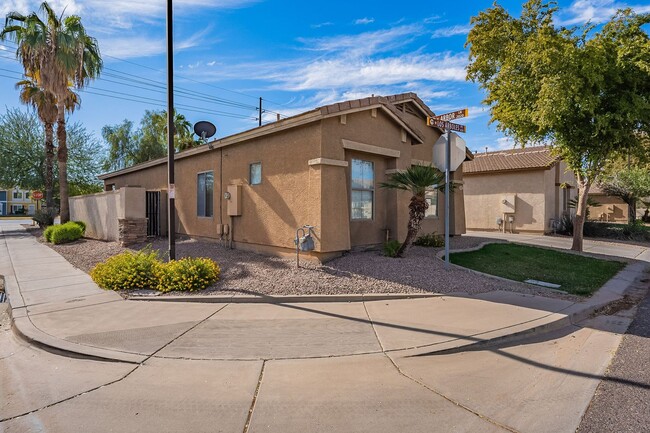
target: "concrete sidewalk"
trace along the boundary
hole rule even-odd
[[[0,236],[0,274],[4,275],[12,310],[14,330],[33,343],[50,350],[122,362],[108,364],[100,378],[88,375],[87,360],[69,360],[65,371],[81,371],[79,378],[46,388],[57,392],[56,397],[27,398],[0,408],[0,425],[19,432],[35,422],[62,428],[54,431],[88,431],[82,415],[92,407],[93,420],[114,420],[117,415],[109,410],[117,400],[127,408],[138,401],[165,398],[164,413],[153,412],[154,404],[142,409],[140,420],[151,414],[145,425],[136,417],[120,416],[122,431],[209,431],[216,421],[225,431],[275,431],[279,432],[328,431],[528,431],[573,431],[578,424],[628,322],[621,318],[584,319],[594,308],[619,297],[642,278],[647,262],[634,262],[588,301],[579,303],[500,291],[474,296],[436,296],[424,299],[390,299],[357,302],[253,303],[186,303],[124,300],[115,293],[102,291],[86,275],[19,227],[2,226]],[[18,371],[20,365],[35,365],[33,356],[3,358],[6,371]],[[182,409],[187,401],[201,397],[206,413],[188,418]],[[25,374],[14,386],[18,389],[42,386],[42,380]],[[648,252],[626,252],[644,260]],[[56,365],[58,356],[46,362]]]

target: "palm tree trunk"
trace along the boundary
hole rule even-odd
[[[62,224],[70,220],[68,197],[69,193],[68,189],[67,170],[68,151],[67,146],[67,137],[65,121],[65,107],[63,103],[59,103],[58,106],[57,131],[58,147],[58,170],[60,194],[60,219]]]
[[[54,153],[54,129],[53,124],[48,122],[49,123],[45,123],[45,150],[46,154],[45,165],[45,187],[46,205],[49,214],[54,208],[53,185],[53,175]]]
[[[426,209],[429,207],[424,197],[413,196],[409,205],[409,218],[406,238],[400,247],[396,254],[396,257],[403,257],[403,255],[411,245],[412,241],[416,238],[421,227],[421,223],[424,218]]]

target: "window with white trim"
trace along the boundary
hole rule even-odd
[[[213,171],[209,171],[207,172],[199,173],[197,176],[197,216],[202,217],[213,217],[213,196],[214,178]]]
[[[14,191],[13,194],[13,199],[16,200],[23,200],[23,193],[18,191]]]
[[[372,220],[374,207],[374,163],[370,161],[352,159],[351,168],[351,220]]]
[[[425,217],[438,217],[438,201],[439,191],[436,184],[431,187],[425,193],[425,199],[429,205],[425,212]]]
[[[259,163],[254,163],[250,164],[249,175],[249,181],[250,185],[254,185],[261,184],[262,176],[262,166],[261,162],[257,162]]]

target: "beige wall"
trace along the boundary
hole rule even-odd
[[[202,238],[219,239],[218,224],[230,225],[235,246],[268,252],[271,247],[281,252],[293,252],[296,228],[306,224],[315,226],[316,254],[323,257],[358,246],[383,243],[388,228],[392,238],[401,240],[406,234],[410,194],[379,188],[379,183],[387,179],[386,170],[408,168],[414,159],[430,161],[433,143],[439,134],[426,126],[423,119],[417,120],[427,136],[426,144],[413,145],[409,134],[403,142],[403,128],[380,109],[376,109],[376,116],[369,110],[347,114],[343,125],[340,115],[222,147],[217,142],[213,150],[178,159],[175,164],[177,224],[177,231]],[[353,157],[375,162],[375,218],[371,221],[350,221],[350,162]],[[159,165],[106,179],[104,184],[119,188],[125,185],[138,185],[148,190],[165,188],[167,183],[166,164]],[[197,174],[209,170],[214,171],[214,217],[197,217]],[[241,216],[229,217],[227,213],[228,202],[222,197],[228,185],[242,185]],[[343,139],[401,152],[399,157],[378,155],[371,152],[343,149]],[[262,163],[262,184],[249,185],[249,165],[256,162]],[[443,232],[443,217],[425,219],[422,232]],[[459,214],[454,233],[464,233],[464,215]],[[444,215],[444,195],[439,196],[439,215]],[[453,208],[462,213],[463,204],[462,195]]]
[[[86,225],[86,237],[111,241],[115,241],[119,239],[118,226],[118,219],[132,219],[145,218],[145,207],[144,188],[136,188],[124,187],[119,190],[103,192],[96,194],[71,197],[69,200],[71,221],[83,221]]]
[[[501,208],[502,201],[506,195],[516,194],[514,219],[514,231],[544,231],[546,226],[546,203],[545,186],[547,182],[547,170],[530,171],[506,172],[488,174],[464,175],[464,184],[465,217],[468,230],[497,230],[496,217],[504,217]]]
[[[621,198],[609,196],[602,194],[589,194],[590,197],[601,204],[598,206],[589,207],[589,219],[592,220],[618,222],[628,222],[629,211],[628,206]]]

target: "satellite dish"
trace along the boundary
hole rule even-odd
[[[203,141],[204,141],[216,134],[216,126],[210,122],[206,121],[198,121],[194,126],[194,131],[196,135],[200,136]]]

